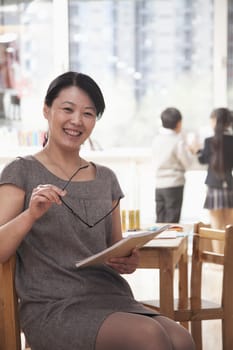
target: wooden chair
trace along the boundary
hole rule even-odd
[[[181,309],[178,301],[175,311],[174,309],[175,320],[179,322],[189,321],[191,325],[191,332],[196,345],[196,350],[202,350],[202,332],[201,321],[204,320],[222,319],[222,338],[223,350],[233,350],[233,281],[232,277],[233,267],[233,259],[232,255],[233,249],[233,225],[228,225],[225,230],[219,230],[213,229],[201,223],[194,225],[193,243],[190,288],[190,295],[188,307]],[[203,300],[202,295],[203,286],[202,283],[202,271],[205,263],[214,264],[218,264],[223,266],[222,293],[222,298],[219,305],[207,300]],[[224,254],[215,253],[212,248],[207,249],[208,245],[205,243],[208,242],[217,241],[225,242],[224,249]],[[148,301],[143,304],[159,311],[159,305],[155,302]]]
[[[12,256],[8,261],[0,265],[0,350],[21,350],[21,336],[19,320],[18,315],[18,301],[15,289],[14,279],[15,275],[15,256]],[[29,348],[26,349],[30,350]]]

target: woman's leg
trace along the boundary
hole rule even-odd
[[[223,211],[224,223],[224,227],[229,224],[233,224],[233,208],[224,208]]]
[[[224,229],[224,220],[223,209],[212,209],[214,210],[209,210],[210,222],[212,228],[217,229]]]
[[[211,227],[215,229],[225,229],[226,224],[226,220],[228,220],[230,219],[226,217],[227,213],[227,209],[217,209],[215,210],[210,210],[210,219]],[[213,249],[215,252],[223,254],[224,252],[224,243],[219,241],[212,241],[212,245]]]
[[[162,324],[161,325],[169,336],[172,344],[172,349],[175,350],[193,350],[195,349],[195,345],[193,340],[190,334],[184,327],[179,325],[179,324],[168,318],[163,316],[156,316],[155,319],[158,323]]]
[[[97,337],[95,350],[120,350],[118,349],[127,350],[194,350],[192,339],[189,334],[185,329],[174,322],[175,321],[166,322],[166,318],[160,316],[152,317],[136,314],[118,312],[112,314],[105,320],[100,329]],[[174,338],[182,337],[179,341]],[[170,333],[168,333],[172,331],[172,337]],[[184,347],[180,347],[183,343]]]
[[[224,218],[223,209],[218,209],[214,210],[210,210],[209,212],[210,216],[210,223],[212,228],[217,229],[224,229]],[[224,249],[224,245],[223,242],[216,241],[212,241],[212,247],[215,252],[219,253],[223,253]]]

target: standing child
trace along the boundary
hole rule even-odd
[[[155,162],[156,180],[155,198],[156,206],[156,221],[166,223],[164,222],[179,223],[181,213],[185,180],[185,173],[188,167],[190,167],[194,157],[185,142],[181,134],[182,126],[182,115],[178,109],[171,107],[164,110],[161,114],[162,127],[153,142],[153,157]]]
[[[207,193],[204,205],[204,208],[208,209],[209,211],[211,226],[218,229],[224,229],[227,224],[233,224],[233,180],[232,176],[233,164],[233,143],[232,120],[232,115],[229,109],[225,108],[218,108],[213,110],[210,116],[212,126],[214,130],[214,135],[205,139],[203,149],[197,152],[198,156],[199,162],[203,164],[208,164],[207,176],[205,182],[207,186]]]

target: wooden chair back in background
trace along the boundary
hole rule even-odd
[[[191,269],[191,293],[190,298],[192,314],[191,319],[191,332],[197,344],[197,350],[202,350],[202,334],[201,321],[204,320],[222,319],[222,338],[223,350],[231,350],[233,343],[233,334],[232,330],[233,320],[233,305],[232,301],[233,291],[233,281],[232,277],[233,267],[233,259],[232,255],[233,249],[233,225],[227,225],[225,230],[220,230],[204,227],[199,224],[193,238],[192,268]],[[203,286],[202,285],[202,272],[204,263],[223,265],[222,292],[222,297],[219,305],[217,305],[208,300],[203,300],[202,295]],[[215,240],[216,241],[224,243],[224,253],[221,254],[213,250]],[[206,245],[202,243],[203,239],[205,242],[209,240],[212,244],[212,249],[208,250],[206,249]]]
[[[190,295],[187,309],[180,307],[179,300],[175,304],[174,317],[175,321],[182,322],[189,321],[191,325],[190,329],[196,345],[196,350],[202,350],[202,321],[207,320],[222,319],[222,338],[223,350],[232,350],[233,342],[233,332],[232,328],[233,322],[233,281],[232,277],[233,267],[233,225],[228,225],[225,230],[218,230],[210,228],[211,227],[200,222],[194,225],[193,242],[191,262]],[[212,264],[218,264],[223,266],[222,290],[222,297],[219,304],[202,298],[204,285],[203,284],[202,273],[205,263]],[[224,254],[216,253],[213,248],[213,242],[219,241],[224,243]],[[144,304],[160,312],[158,301],[145,301]]]

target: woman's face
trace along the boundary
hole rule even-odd
[[[90,97],[80,88],[74,86],[68,87],[62,90],[54,101],[51,107],[44,105],[44,117],[48,120],[49,128],[49,142],[53,142],[57,144],[62,145],[70,149],[78,149],[90,135],[96,123],[96,109]]]

